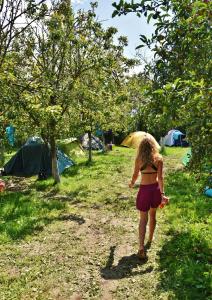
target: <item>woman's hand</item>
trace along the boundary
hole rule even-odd
[[[128,188],[133,188],[134,186],[134,185],[131,181],[128,186],[130,187]]]
[[[169,203],[169,197],[168,197],[164,195],[162,195],[162,201],[163,201],[165,205]]]

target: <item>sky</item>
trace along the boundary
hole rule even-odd
[[[125,50],[124,55],[130,58],[134,58],[136,54],[135,48],[140,44],[139,35],[142,34],[149,36],[151,36],[153,29],[153,24],[147,24],[146,18],[143,16],[139,18],[134,13],[130,13],[119,17],[117,16],[114,18],[111,16],[114,9],[111,4],[116,0],[99,0],[98,2],[99,4],[96,12],[99,22],[100,20],[105,28],[112,26],[118,28],[118,36],[122,35],[127,36],[128,40],[128,45]],[[88,10],[90,7],[90,0],[72,0],[72,3],[74,10],[83,9]],[[151,58],[152,56],[151,52],[147,49],[142,48],[143,53],[146,58]]]
[[[136,47],[141,44],[139,37],[139,35],[143,35],[150,36],[154,32],[153,24],[147,24],[147,19],[143,16],[137,17],[135,13],[131,13],[118,17],[112,18],[112,14],[114,10],[112,3],[115,2],[119,3],[119,0],[71,0],[74,11],[81,9],[88,10],[90,9],[90,2],[98,2],[98,8],[96,9],[96,13],[98,21],[102,22],[103,28],[111,27],[115,27],[119,30],[116,36],[116,40],[120,36],[126,36],[128,39],[128,46],[126,46],[124,51],[124,55],[129,58],[136,58]],[[146,47],[142,47],[140,51],[145,60],[150,61],[153,57],[153,53]],[[144,68],[145,63],[141,61],[141,64],[134,67],[130,72],[132,74],[141,72]],[[46,0],[46,4],[50,4],[52,0]]]

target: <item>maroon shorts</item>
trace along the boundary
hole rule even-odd
[[[144,185],[140,185],[140,187],[137,196],[136,203],[136,207],[138,210],[146,212],[147,211],[151,208],[157,208],[160,204],[162,199],[161,194],[158,183],[153,183],[155,184]]]

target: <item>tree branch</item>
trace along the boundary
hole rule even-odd
[[[3,30],[7,27],[12,23],[14,24],[17,19],[23,15],[29,12],[31,8],[32,7],[28,7],[28,8],[24,10],[15,16],[13,19],[9,20],[9,22],[2,27],[2,31]],[[47,0],[41,0],[40,2],[36,4],[36,7],[40,6],[40,5],[46,1]]]

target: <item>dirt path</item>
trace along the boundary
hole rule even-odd
[[[8,282],[8,288],[0,295],[2,300],[15,299],[78,299],[98,299],[106,300],[113,299],[155,299],[158,284],[160,275],[158,270],[157,257],[160,248],[163,213],[160,213],[160,219],[155,241],[148,253],[148,261],[144,262],[139,261],[135,254],[137,250],[137,213],[120,215],[100,208],[87,211],[79,207],[75,207],[75,213],[61,216],[59,220],[46,228],[29,242],[21,242],[17,245],[7,247],[0,261],[0,266],[4,271],[1,283]]]
[[[47,226],[30,237],[13,244],[0,245],[0,300],[16,299],[25,300],[72,300],[80,299],[123,300],[127,299],[138,300],[172,299],[165,293],[159,292],[161,273],[159,262],[159,256],[164,239],[168,239],[163,231],[163,225],[165,221],[165,209],[158,211],[158,223],[155,234],[155,240],[148,252],[148,260],[144,262],[140,261],[136,255],[138,245],[137,240],[138,214],[134,206],[136,190],[130,192],[123,183],[127,181],[129,176],[129,169],[113,184],[119,188],[114,194],[116,198],[103,205],[84,205],[83,201],[78,203],[70,204],[68,210]],[[113,203],[117,200],[119,204],[114,210]],[[15,187],[11,184],[11,190]],[[121,186],[124,192],[120,191]]]

